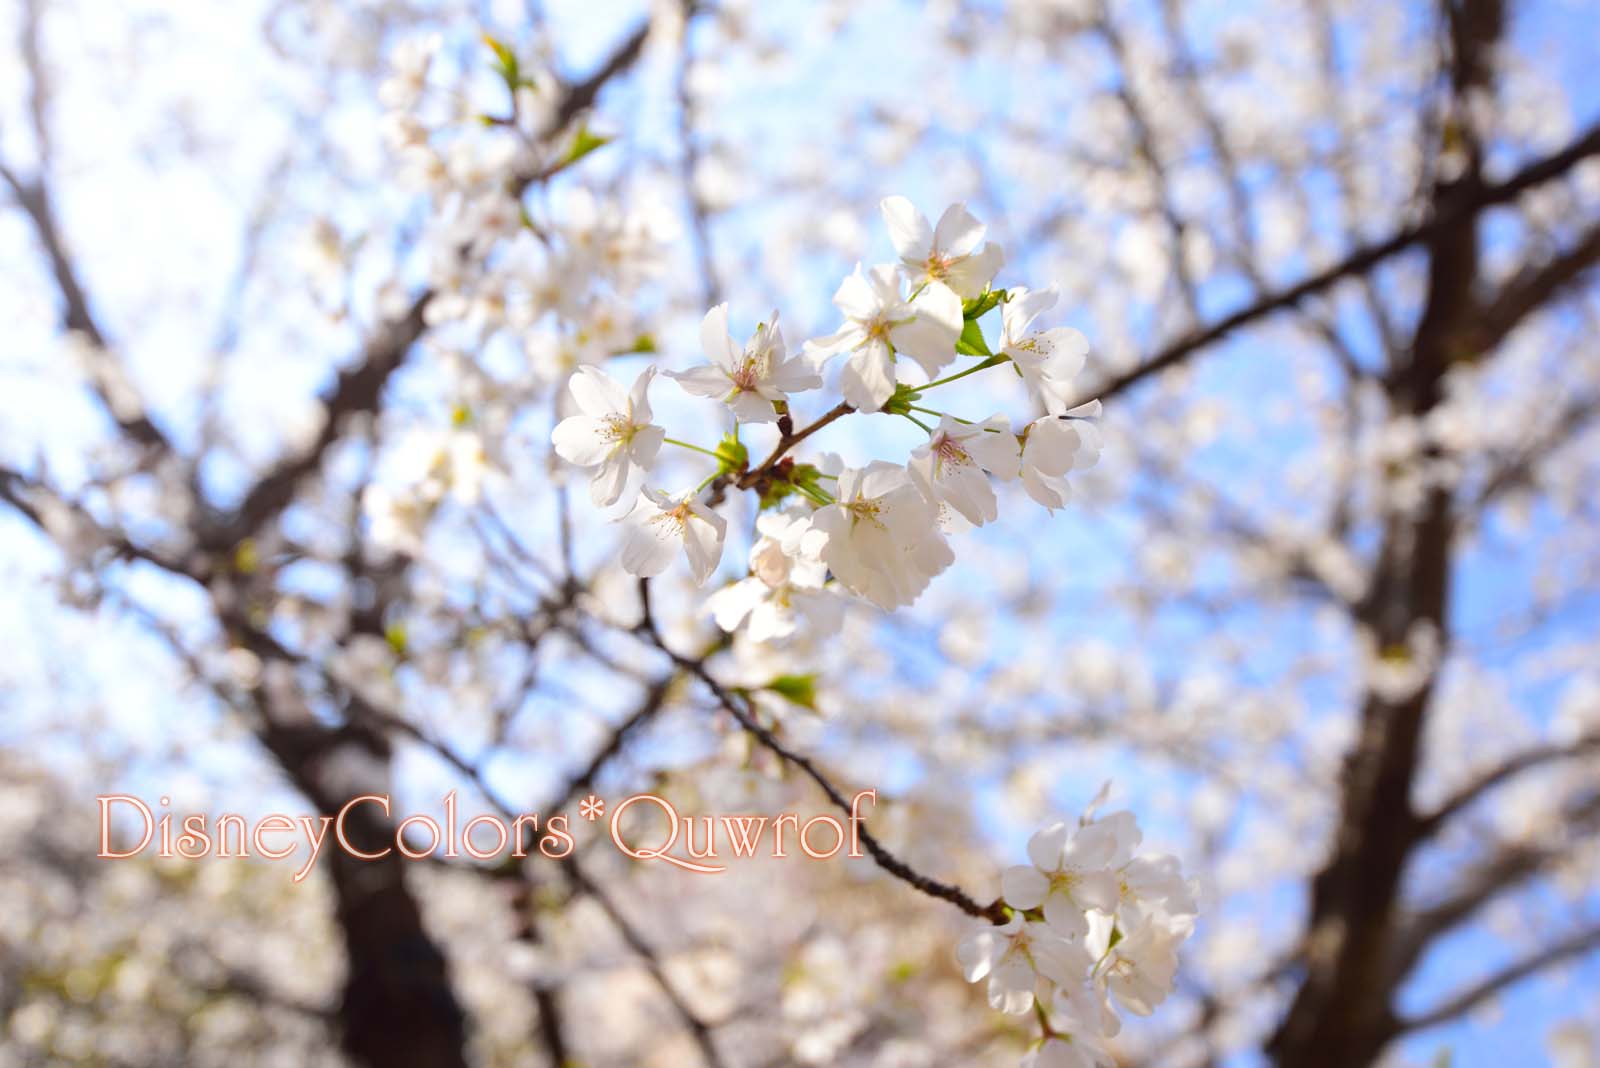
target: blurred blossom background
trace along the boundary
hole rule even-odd
[[[858,860],[749,859],[711,877],[626,859],[576,814],[578,798],[655,791],[687,814],[824,812],[827,798],[720,712],[703,683],[638,638],[638,585],[617,566],[618,534],[548,443],[573,368],[602,363],[618,377],[700,363],[700,317],[724,300],[740,339],[777,309],[791,350],[838,327],[831,293],[854,264],[894,261],[878,202],[904,194],[929,218],[961,200],[1007,253],[997,284],[1060,287],[1050,319],[1089,338],[1079,397],[1104,401],[1102,454],[1053,516],[1006,483],[998,522],[955,537],[957,561],[905,612],[851,605],[835,629],[773,650],[721,634],[681,571],[655,582],[653,617],[668,641],[753,697],[766,725],[848,787],[878,789],[869,825],[899,857],[988,903],[1036,828],[1079,813],[1102,786],[1199,880],[1201,912],[1169,1002],[1113,1040],[1117,1066],[1600,1067],[1600,37],[1580,0],[863,0],[856,2],[456,0],[4,0],[0,34],[0,1065],[964,1066],[1017,1064],[1032,1021],[993,1013],[954,959],[970,919]],[[98,793],[168,796],[172,813],[325,814],[370,791],[438,819],[452,789],[466,818],[504,808],[573,818],[573,858],[362,863],[326,852],[302,884],[296,860],[99,860]],[[450,217],[450,190],[499,167],[497,126],[561,135],[506,219]],[[924,438],[907,420],[841,420],[814,441],[852,463],[905,454]],[[1015,375],[952,384],[953,410],[1032,417]],[[566,250],[455,269],[496,226]],[[721,434],[712,406],[658,381],[658,422]],[[744,576],[754,511],[738,502],[715,587]],[[680,451],[662,462],[684,488],[705,475],[705,459]],[[531,85],[511,114],[498,46]],[[437,35],[425,83],[408,84],[418,44]],[[777,675],[806,680],[815,694],[761,689]],[[370,809],[365,842],[394,832]],[[572,154],[576,129],[606,143]]]

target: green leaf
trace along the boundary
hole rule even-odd
[[[610,143],[615,139],[594,134],[586,124],[580,124],[574,135],[573,141],[566,152],[558,161],[558,166],[563,167],[569,166],[594,151]]]
[[[242,575],[253,575],[260,567],[260,558],[256,542],[250,538],[245,538],[239,542],[234,550],[232,564],[235,571]]]
[[[897,383],[893,394],[880,410],[888,414],[906,414],[910,412],[910,406],[920,399],[922,395],[913,387],[904,383]]]
[[[402,656],[406,655],[407,641],[407,632],[403,624],[399,622],[391,622],[385,627],[384,636],[387,643],[397,655]]]
[[[956,346],[956,350],[959,354],[973,356],[989,356],[993,355],[988,347],[980,326],[976,319],[968,319],[965,323],[961,334]]]
[[[748,463],[748,449],[737,437],[735,433],[729,433],[722,438],[715,449],[715,453],[720,463],[719,474],[727,474],[744,470]]]
[[[1001,290],[987,290],[977,298],[963,302],[963,313],[964,319],[971,321],[979,318],[1008,298],[1007,290]]]
[[[816,712],[816,685],[817,677],[814,673],[803,675],[782,675],[770,681],[765,688],[800,706]]]
[[[496,58],[495,69],[513,92],[522,84],[519,62],[514,51],[507,45],[488,33],[482,35],[485,44],[493,51]]]
[[[907,960],[896,963],[890,970],[888,974],[888,980],[895,984],[903,984],[915,977],[919,969],[915,962]]]
[[[765,510],[775,507],[797,492],[796,487],[787,481],[774,480],[767,485],[761,496],[759,504],[760,510]]]

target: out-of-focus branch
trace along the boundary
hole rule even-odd
[[[709,308],[722,301],[722,289],[714,261],[708,205],[700,195],[696,183],[701,157],[696,128],[697,115],[690,80],[694,59],[691,43],[690,19],[695,5],[686,2],[683,32],[675,89],[678,117],[678,137],[680,144],[680,179],[688,212],[697,266],[700,275],[702,304]]]
[[[586,764],[564,784],[553,803],[539,807],[537,811],[555,811],[565,808],[581,793],[588,792],[605,767],[621,752],[629,738],[640,730],[658,715],[666,703],[667,694],[678,677],[678,673],[672,672],[665,675],[648,688],[631,714],[614,726]]]
[[[1154,130],[1133,86],[1130,74],[1133,65],[1120,32],[1113,21],[1109,10],[1103,1],[1097,5],[1092,26],[1109,49],[1119,74],[1116,95],[1133,130],[1138,155],[1148,169],[1155,190],[1159,211],[1167,230],[1172,274],[1191,321],[1197,322],[1200,316],[1198,283],[1189,268],[1185,249],[1186,223],[1175,207],[1169,176],[1156,142]]]
[[[1507,203],[1528,190],[1565,174],[1581,161],[1600,152],[1600,124],[1595,125],[1564,148],[1529,164],[1503,182],[1481,184],[1467,196],[1460,197],[1422,222],[1401,229],[1386,240],[1359,248],[1337,263],[1294,284],[1270,292],[1249,305],[1209,325],[1178,338],[1136,366],[1115,375],[1078,400],[1111,398],[1150,376],[1171,368],[1243,327],[1290,308],[1348,278],[1357,276],[1493,206]]]
[[[42,0],[28,0],[23,4],[19,47],[28,85],[28,109],[36,143],[37,168],[33,178],[26,178],[0,161],[0,175],[31,224],[34,234],[46,257],[62,304],[61,315],[64,328],[80,335],[97,351],[92,365],[87,369],[96,395],[121,430],[134,442],[151,449],[169,453],[171,446],[165,435],[147,416],[123,370],[107,352],[107,337],[96,320],[55,214],[49,176],[53,152],[49,120],[50,79],[41,43]]]
[[[1416,820],[1414,833],[1419,840],[1434,835],[1452,818],[1491,791],[1526,771],[1558,762],[1580,758],[1600,751],[1600,734],[1590,734],[1568,744],[1541,746],[1526,750],[1479,776],[1453,794],[1432,811]]]
[[[280,461],[248,491],[231,517],[208,533],[205,542],[211,548],[227,548],[263,528],[288,507],[302,483],[318,470],[350,416],[376,411],[384,387],[404,361],[410,349],[426,330],[425,312],[434,295],[429,289],[416,296],[404,315],[383,325],[367,345],[359,364],[341,373],[323,400],[324,417],[310,447]],[[648,38],[650,24],[646,20],[589,77],[565,87],[545,133],[552,136],[593,104],[606,84],[635,64]],[[518,179],[519,192],[539,176],[531,175]]]
[[[1553,452],[1560,449],[1600,417],[1600,397],[1585,396],[1570,403],[1553,419],[1543,433],[1508,457],[1503,458],[1485,481],[1470,505],[1475,511],[1487,507],[1508,491],[1526,483],[1534,477],[1539,462]]]
[[[596,903],[631,949],[644,963],[647,970],[694,1041],[704,1063],[713,1068],[722,1068],[725,1064],[712,1039],[710,1026],[700,1018],[678,992],[665,971],[656,952],[605,892],[569,857],[562,869],[574,886]]]
[[[643,614],[637,630],[644,638],[671,658],[679,667],[693,675],[705,685],[719,705],[754,739],[784,762],[800,770],[820,788],[834,806],[853,816],[851,801],[810,758],[791,749],[760,723],[748,706],[748,699],[729,691],[712,675],[703,658],[686,657],[673,651],[664,641],[655,622],[651,606],[649,578],[640,578],[639,587]],[[922,893],[950,903],[969,915],[999,924],[1006,922],[1007,917],[999,899],[983,906],[960,888],[931,878],[916,871],[886,848],[862,825],[858,825],[860,842],[880,868]]]
[[[317,471],[350,417],[376,410],[383,389],[425,327],[424,312],[434,293],[426,290],[414,299],[404,316],[386,324],[369,343],[359,363],[341,373],[323,400],[324,415],[317,433],[308,447],[278,463],[248,490],[232,517],[203,538],[208,546],[219,549],[231,546],[267,525],[289,506],[305,479]]]
[[[0,177],[11,190],[14,199],[27,217],[49,263],[52,276],[61,301],[61,320],[65,330],[78,334],[96,350],[87,369],[95,394],[120,429],[133,441],[148,448],[170,451],[170,442],[144,412],[123,369],[107,351],[107,339],[95,317],[56,219],[48,183],[42,172],[31,180],[0,164]]]
[[[1544,263],[1526,268],[1510,280],[1493,299],[1484,306],[1472,332],[1466,340],[1474,352],[1483,352],[1493,348],[1530,316],[1584,280],[1600,263],[1600,223],[1590,226],[1574,246]]]
[[[1492,856],[1478,864],[1455,888],[1451,895],[1412,917],[1399,931],[1393,950],[1392,966],[1396,977],[1403,977],[1437,940],[1469,920],[1491,901],[1521,885],[1561,859],[1568,847],[1557,842],[1539,845],[1520,844],[1503,847]],[[1560,817],[1561,825],[1575,834],[1590,832],[1600,820],[1600,793],[1565,807]]]
[[[1432,1009],[1397,1021],[1394,1026],[1396,1034],[1405,1034],[1431,1028],[1451,1021],[1471,1011],[1495,995],[1523,980],[1568,960],[1600,950],[1600,925],[1575,934],[1507,966],[1459,992]]]
[[[1341,1068],[1375,1061],[1390,1038],[1394,991],[1403,972],[1391,966],[1404,874],[1415,846],[1411,794],[1423,752],[1422,739],[1433,696],[1432,672],[1408,693],[1393,696],[1368,685],[1361,704],[1355,741],[1345,759],[1340,777],[1339,814],[1327,859],[1313,877],[1303,945],[1306,972],[1266,1049],[1278,1068]],[[1464,162],[1430,189],[1430,223],[1425,224],[1427,295],[1404,361],[1385,381],[1390,408],[1421,420],[1441,403],[1456,340],[1473,317],[1480,267],[1479,215],[1484,206],[1550,163],[1548,159],[1489,191],[1482,174],[1483,152],[1467,122],[1468,101],[1494,97],[1493,66],[1488,60],[1507,25],[1502,0],[1464,0],[1444,4],[1453,39],[1449,70],[1453,105],[1463,126]],[[1432,486],[1415,512],[1386,516],[1368,593],[1353,610],[1354,620],[1385,646],[1404,644],[1415,628],[1426,627],[1445,648],[1450,641],[1456,518],[1452,491]],[[1587,137],[1600,150],[1599,125]]]

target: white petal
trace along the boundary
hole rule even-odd
[[[1081,939],[1088,933],[1088,923],[1084,909],[1065,894],[1058,892],[1047,896],[1043,902],[1043,911],[1047,924],[1062,935],[1071,938]]]
[[[706,606],[712,613],[717,625],[726,632],[733,632],[757,605],[764,602],[769,592],[768,587],[758,578],[752,576],[741,580],[708,596]]]
[[[785,394],[792,394],[820,388],[822,384],[821,376],[802,359],[789,359],[774,365],[768,377],[769,384],[775,389]]]
[[[997,928],[987,928],[972,932],[958,944],[956,954],[967,982],[976,982],[988,975],[1001,949],[1002,940]]]
[[[881,460],[870,462],[866,467],[854,470],[855,479],[851,484],[848,497],[844,496],[846,492],[842,475],[840,481],[840,499],[867,498],[883,498],[906,486],[909,480],[907,473],[900,465]]]
[[[593,472],[590,486],[591,498],[596,506],[604,508],[614,504],[623,496],[631,471],[631,467],[625,454],[619,453],[610,457]]]
[[[1022,910],[1037,908],[1044,900],[1049,887],[1048,880],[1035,867],[1020,865],[1006,868],[1001,875],[1002,898],[1011,907]]]
[[[1000,479],[1008,481],[1017,476],[1020,462],[1020,444],[1010,429],[1009,422],[1002,416],[997,416],[983,422],[983,427],[992,428],[994,432],[984,432],[973,435],[964,443],[967,450],[982,467]]]
[[[657,425],[650,425],[636,429],[627,450],[627,455],[633,464],[646,471],[653,465],[665,438],[665,429]]]
[[[1005,258],[1002,245],[990,242],[975,253],[953,263],[945,275],[944,280],[964,301],[978,298],[990,284],[1004,264]]]
[[[848,319],[855,321],[869,321],[882,310],[882,303],[874,288],[862,274],[859,264],[855,271],[843,280],[833,296],[833,302]]]
[[[665,371],[666,376],[677,382],[685,391],[694,395],[719,400],[728,394],[733,387],[731,380],[723,369],[710,365],[702,365],[683,371]]]
[[[998,501],[983,472],[973,463],[957,469],[947,469],[946,477],[941,481],[942,498],[969,522],[976,526],[981,526],[996,519],[998,515]]]
[[[1044,872],[1051,872],[1059,870],[1062,852],[1068,837],[1068,829],[1064,823],[1055,823],[1034,834],[1029,840],[1027,848],[1030,859],[1036,868]]]
[[[777,418],[772,402],[757,392],[739,391],[727,400],[727,404],[737,419],[743,423],[775,422]]]
[[[557,454],[566,461],[580,467],[588,467],[603,462],[615,449],[618,442],[608,437],[608,425],[587,415],[576,415],[560,421],[552,431],[552,443]]]
[[[1074,885],[1074,896],[1081,904],[1093,907],[1105,912],[1114,912],[1118,901],[1119,890],[1116,878],[1111,872],[1094,872],[1078,875]]]
[[[1064,507],[1070,497],[1070,490],[1065,480],[1059,477],[1047,475],[1025,466],[1020,477],[1025,490],[1032,499],[1053,512],[1057,508]]]
[[[961,300],[948,286],[935,282],[927,285],[912,304],[915,314],[913,319],[895,326],[890,330],[890,338],[897,352],[903,352],[916,360],[931,377],[955,359],[955,343],[960,335],[963,323]]]
[[[700,340],[704,354],[714,366],[730,371],[737,367],[741,353],[730,335],[728,305],[723,303],[713,308],[704,316],[700,328]]]
[[[726,524],[722,517],[715,515],[716,523],[709,523],[697,516],[688,521],[683,532],[685,550],[696,585],[703,584],[715,570],[720,562],[723,548]]]
[[[627,412],[628,397],[619,385],[608,375],[594,367],[585,366],[579,368],[568,382],[568,389],[575,403],[584,414],[597,417]]]
[[[1055,305],[1059,297],[1059,290],[1053,285],[1043,290],[1029,290],[1023,287],[1014,287],[1008,290],[1008,298],[1002,306],[1002,321],[1005,337],[1010,341],[1020,340],[1026,335],[1028,327],[1037,316]]]
[[[626,571],[639,577],[649,577],[661,574],[670,565],[676,554],[678,539],[673,525],[666,522],[639,521],[631,524],[622,546],[621,563]],[[652,509],[650,515],[657,513]]]
[[[656,367],[652,365],[646,366],[633,383],[628,400],[628,411],[631,424],[640,425],[650,423],[652,416],[648,395],[648,390],[656,374]]]
[[[971,254],[982,240],[986,232],[986,227],[966,210],[965,204],[950,205],[942,215],[935,228],[933,241],[937,252],[948,258],[964,257]]]
[[[802,357],[815,369],[820,369],[831,357],[840,353],[853,351],[861,346],[867,338],[867,332],[858,324],[852,321],[847,323],[834,333],[823,337],[809,340],[802,347]]]
[[[878,410],[892,397],[895,389],[894,365],[893,358],[885,344],[880,339],[875,339],[851,356],[840,376],[839,387],[846,401],[859,410],[869,412]]]
[[[921,265],[926,263],[932,250],[933,234],[926,219],[915,208],[908,199],[902,196],[891,196],[881,201],[880,208],[898,257],[909,264]]]
[[[1081,945],[1052,933],[1046,932],[1035,936],[1032,947],[1033,956],[1040,974],[1063,986],[1080,982],[1084,979],[1093,964],[1093,960]]]

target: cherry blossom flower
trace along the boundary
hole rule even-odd
[[[778,418],[773,403],[786,401],[788,395],[821,387],[821,377],[803,359],[787,357],[787,349],[778,325],[778,313],[774,311],[770,322],[759,325],[748,343],[741,349],[729,334],[728,306],[724,302],[707,313],[701,324],[701,345],[711,364],[680,372],[665,372],[690,393],[723,401],[738,419],[744,423],[771,422]]]
[[[1170,916],[1193,915],[1198,911],[1193,888],[1183,876],[1178,858],[1168,854],[1151,854],[1134,857],[1116,871],[1118,894],[1116,913],[1120,923],[1136,928],[1149,915],[1159,912]]]
[[[611,377],[594,367],[580,367],[569,382],[569,394],[581,413],[562,420],[554,429],[551,437],[558,456],[580,467],[594,467],[590,493],[595,504],[605,508],[619,501],[634,470],[648,471],[665,437],[664,429],[651,423],[652,416],[647,393],[656,369],[647,366],[627,393]]]
[[[643,490],[634,508],[626,518],[628,530],[621,549],[620,563],[631,574],[642,577],[659,575],[667,569],[680,551],[686,556],[695,584],[704,584],[720,562],[726,531],[726,520],[708,508],[692,493],[676,497],[647,488]]]
[[[1033,835],[1027,846],[1032,866],[1013,866],[1002,872],[1003,899],[1012,907],[1027,910],[1041,907],[1047,923],[1066,937],[1082,938],[1090,931],[1086,913],[1091,908],[1110,913],[1117,905],[1117,879],[1111,870],[1119,843],[1114,828],[1093,822],[1070,831],[1065,823],[1057,823]]]
[[[1020,447],[1008,421],[1003,416],[995,415],[981,423],[963,423],[946,413],[927,442],[912,452],[908,467],[912,479],[929,500],[946,504],[976,526],[998,518],[998,502],[985,472],[1006,481],[1017,476]]]
[[[428,524],[447,497],[467,506],[478,502],[489,465],[481,436],[469,429],[457,428],[445,431],[427,430],[411,433],[394,453],[395,486],[373,483],[363,492],[362,508],[369,521],[372,540],[383,547],[417,556],[422,550]]]
[[[1004,262],[1004,251],[997,243],[982,243],[987,228],[968,212],[963,204],[950,205],[933,228],[906,197],[893,196],[882,200],[880,208],[901,263],[913,286],[932,284],[949,287],[960,299],[969,300],[981,296]]]
[[[1012,287],[1002,308],[1002,335],[997,352],[1011,359],[1028,385],[1041,399],[1050,415],[1064,415],[1072,397],[1071,380],[1082,370],[1088,349],[1087,339],[1077,330],[1061,327],[1029,332],[1029,325],[1044,311],[1054,306],[1058,298],[1057,289],[1053,286],[1044,290],[1029,290],[1023,287]]]
[[[389,73],[378,89],[378,98],[384,106],[395,111],[405,111],[415,107],[425,90],[427,77],[434,57],[441,47],[442,39],[438,33],[402,40],[394,50]]]
[[[1032,1007],[1040,976],[1062,985],[1081,982],[1093,961],[1083,944],[1070,941],[1045,924],[1029,922],[1015,914],[1005,925],[985,925],[968,935],[958,946],[957,955],[968,983],[988,979],[988,998],[992,1007],[1004,1013],[1018,1015],[1025,1013]]]
[[[876,460],[864,468],[844,468],[838,476],[836,502],[819,509],[812,518],[813,526],[828,538],[820,557],[847,588],[887,610],[913,603],[931,580],[953,562],[954,556],[937,526],[937,510],[912,483],[905,467]]]
[[[757,643],[782,639],[794,633],[803,618],[824,625],[836,618],[843,604],[826,586],[827,568],[819,558],[826,536],[812,528],[810,518],[775,512],[762,515],[756,523],[761,536],[750,551],[751,575],[708,597],[707,604],[720,628],[730,633],[748,618],[747,637]]]
[[[1192,920],[1188,917],[1153,917],[1109,947],[1097,969],[1097,979],[1125,1009],[1141,1016],[1149,1016],[1173,989],[1177,965],[1177,946],[1192,933]]]
[[[927,285],[910,301],[902,296],[900,282],[894,265],[879,265],[864,274],[859,266],[844,280],[832,299],[846,319],[837,332],[808,342],[804,351],[819,369],[835,354],[852,353],[839,380],[844,399],[860,411],[878,411],[895,390],[895,356],[901,352],[915,360],[930,378],[955,359],[955,345],[963,326],[962,302],[947,286]]]
[[[1050,415],[1037,420],[1027,428],[1021,455],[1021,480],[1028,495],[1051,511],[1064,505],[1071,495],[1066,476],[1070,471],[1086,469],[1098,459],[1100,444],[1099,430],[1089,419],[1099,414],[1100,403],[1094,400],[1063,415]]]

